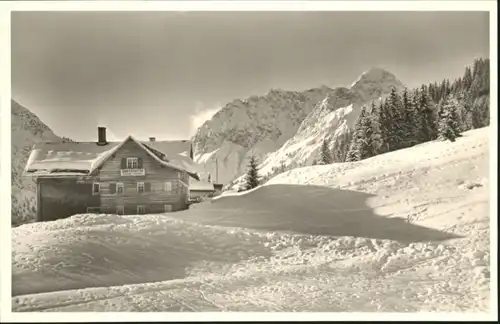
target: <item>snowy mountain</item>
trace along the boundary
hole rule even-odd
[[[343,87],[332,89],[325,86],[300,92],[273,90],[264,96],[253,96],[245,100],[235,100],[224,107],[200,127],[193,139],[195,161],[205,167],[206,171],[214,175],[218,163],[218,182],[226,184],[243,174],[250,156],[254,153],[259,161],[265,161],[262,166],[269,170],[286,160],[285,164],[310,163],[315,155],[318,147],[327,132],[336,134],[332,137],[332,148],[339,148],[339,155],[343,154],[345,144],[362,105],[389,92],[391,87],[402,88],[403,84],[392,74],[380,68],[373,68],[360,76],[348,89]],[[298,147],[298,143],[308,145],[304,153]]]
[[[393,74],[378,68],[374,68],[364,73],[352,84],[351,88],[339,87],[334,89],[327,94],[302,121],[295,134],[288,139],[280,148],[266,156],[259,168],[261,176],[268,177],[272,175],[277,171],[281,171],[299,166],[312,165],[314,161],[319,159],[319,153],[323,140],[327,141],[329,148],[334,154],[335,161],[343,161],[347,152],[347,145],[356,120],[360,113],[363,106],[388,94],[393,87],[400,91],[404,86]],[[239,185],[244,177],[240,177],[226,186],[230,188]]]
[[[245,100],[235,100],[225,106],[199,128],[193,139],[194,154],[195,162],[204,166],[206,170],[212,174],[212,179],[216,180],[216,163],[218,163],[218,182],[226,183],[242,173],[251,154],[255,154],[261,160],[266,154],[274,151],[281,147],[288,139],[294,135],[300,124],[314,108],[315,104],[327,96],[333,89],[323,86],[302,92],[286,91],[274,89],[264,96],[252,96]]]
[[[32,147],[35,143],[43,141],[61,141],[61,138],[54,134],[55,133],[34,114],[24,107],[15,101],[11,99],[11,127],[12,133],[11,137],[12,147],[12,169],[11,173],[12,191],[12,223],[17,224],[22,221],[24,221],[35,218],[35,184],[32,179],[23,177],[23,171],[30,153]]]

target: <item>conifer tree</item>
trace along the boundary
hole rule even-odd
[[[445,90],[443,96],[447,96],[451,93],[451,89],[449,79],[445,79]]]
[[[382,145],[380,149],[380,153],[384,153],[389,152],[388,140],[389,138],[389,128],[390,122],[388,112],[385,107],[387,107],[382,99],[380,102],[377,110],[378,116],[378,122],[380,130],[381,142]]]
[[[446,140],[447,139],[453,142],[460,134],[460,122],[459,117],[457,111],[457,107],[456,102],[450,94],[449,96],[445,97],[440,104],[439,111],[438,134],[438,138],[442,140]]]
[[[489,86],[489,59],[485,60],[481,59],[476,59],[473,64],[472,79],[471,85],[469,91],[472,109],[472,116],[474,128],[480,128],[489,125],[490,121]]]
[[[397,150],[403,148],[403,145],[405,133],[405,128],[404,123],[405,123],[401,101],[401,99],[395,88],[392,88],[391,92],[385,104],[386,106],[386,111],[389,112],[390,118],[388,127],[389,131],[387,140],[389,149],[391,151]]]
[[[436,118],[434,110],[432,107],[431,99],[429,97],[426,91],[424,86],[422,86],[419,92],[418,109],[420,119],[419,142],[423,143],[424,142],[430,141],[435,139],[437,135],[437,129]]]
[[[461,77],[459,77],[454,84],[454,94],[458,94],[457,95],[463,91],[463,81]]]
[[[354,129],[348,152],[346,158],[346,162],[350,162],[357,161],[361,160],[362,141],[364,141],[365,135],[363,131],[364,122],[366,110],[363,106],[361,112],[356,122]]]
[[[451,124],[452,122],[451,116],[446,110],[441,116],[439,120],[438,137],[441,140],[449,140],[452,142],[454,142],[456,138],[455,133]]]
[[[416,120],[418,116],[416,112],[416,108],[414,105],[414,101],[408,92],[406,87],[403,92],[402,99],[403,111],[404,121],[403,126],[404,124],[404,138],[403,147],[410,147],[418,143],[417,135],[418,135],[417,131],[418,129],[416,126]]]
[[[426,91],[426,94],[427,92],[429,97],[433,102],[437,102],[437,84],[433,83],[432,83],[427,87],[424,85],[421,86],[421,92]]]
[[[421,134],[422,128],[423,130],[424,116],[420,110],[420,101],[421,91],[419,88],[415,88],[411,96],[411,103],[413,107],[413,120],[411,124],[413,126],[413,130],[414,144],[418,144],[422,142]]]
[[[258,171],[258,166],[257,161],[254,155],[251,155],[246,176],[245,189],[248,190],[252,189],[258,186],[260,181]]]
[[[463,90],[467,91],[469,90],[472,83],[472,75],[470,66],[466,66],[464,75],[463,80]]]
[[[453,126],[453,130],[455,133],[455,137],[461,137],[462,128],[461,117],[461,111],[462,109],[459,102],[458,101],[454,96],[450,94],[447,101],[450,106],[449,111],[450,111],[450,115],[453,122],[452,124]]]
[[[468,91],[461,90],[457,95],[457,100],[459,104],[460,114],[460,122],[461,130],[462,132],[467,131],[473,128],[472,123],[472,107],[469,94]]]
[[[472,125],[474,129],[480,128],[483,127],[488,126],[490,122],[489,109],[489,105],[488,100],[487,100],[483,98],[479,98],[473,103],[472,112]]]
[[[361,159],[370,157],[375,156],[381,153],[381,149],[383,145],[383,141],[382,139],[379,118],[380,114],[377,107],[373,101],[371,107],[371,111],[365,115],[364,119],[362,123],[363,132],[365,136],[365,142],[360,146],[361,152]]]
[[[325,137],[322,143],[320,153],[320,159],[319,163],[324,165],[333,163],[332,162],[332,157],[329,149],[328,144]]]

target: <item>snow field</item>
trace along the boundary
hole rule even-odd
[[[405,245],[392,241],[344,237],[336,239],[321,237],[253,234],[261,239],[260,244],[270,248],[272,256],[256,256],[231,264],[227,262],[205,261],[191,266],[188,278],[160,282],[118,286],[107,288],[92,288],[18,296],[13,299],[14,309],[19,311],[44,310],[132,311],[136,310],[165,311],[176,309],[212,311],[217,310],[242,311],[257,310],[291,311],[302,309],[313,311],[408,311],[427,310],[454,311],[474,308],[479,309],[486,307],[481,295],[482,290],[488,289],[481,277],[457,276],[476,262],[486,257],[480,253],[460,257],[452,247],[443,244],[423,243]],[[478,299],[472,305],[469,297],[474,293]],[[464,290],[469,290],[467,295],[462,295]],[[403,296],[403,303],[396,296]],[[454,297],[451,301],[446,295]]]
[[[230,194],[201,204],[184,212],[161,215],[124,216],[108,215],[79,215],[53,222],[23,225],[13,230],[13,311],[284,311],[485,312],[489,311],[490,281],[488,159],[488,128],[468,132],[454,143],[434,142],[368,159],[360,162],[300,168],[278,176],[265,185],[246,193]]]

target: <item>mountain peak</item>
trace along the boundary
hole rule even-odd
[[[386,80],[397,80],[397,79],[394,74],[391,73],[384,69],[378,67],[374,67],[364,72],[359,76],[357,80],[352,83],[351,88],[352,88],[359,84],[364,83],[382,82]]]
[[[361,74],[359,78],[351,85],[350,89],[357,92],[361,93],[367,99],[374,99],[393,88],[399,91],[405,87],[402,82],[396,78],[396,76],[390,72],[384,69],[377,67],[375,67],[368,70]]]

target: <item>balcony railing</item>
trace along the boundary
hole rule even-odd
[[[145,174],[145,169],[143,168],[141,169],[121,169],[121,176],[144,176]]]

